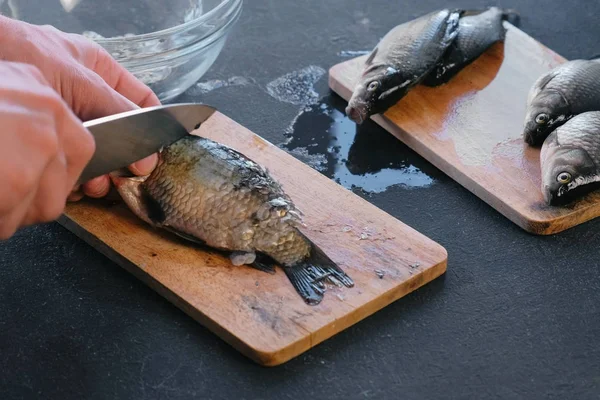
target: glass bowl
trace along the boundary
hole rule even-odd
[[[0,14],[35,24],[50,24],[65,32],[82,34],[100,44],[119,62],[153,90],[162,102],[169,101],[185,91],[202,77],[214,62],[221,51],[231,30],[241,15],[243,0],[28,0],[0,0]]]

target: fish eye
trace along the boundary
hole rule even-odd
[[[557,181],[562,184],[568,184],[570,181],[571,183],[572,178],[571,174],[567,172],[561,172],[557,177]]]
[[[370,82],[367,88],[367,90],[372,91],[377,90],[375,89],[379,88],[380,83],[377,81],[374,81]]]
[[[549,120],[549,118],[548,114],[544,113],[541,113],[536,116],[535,121],[537,124],[542,125],[546,124]]]

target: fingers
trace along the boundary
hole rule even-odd
[[[74,111],[84,120],[88,120],[131,110],[140,107],[146,107],[160,105],[160,101],[150,88],[144,84],[118,62],[103,48],[86,39],[82,45],[91,49],[84,63],[85,67],[78,71],[72,87]],[[93,197],[104,197],[110,189],[110,178],[105,175],[83,185],[82,190],[84,194]],[[154,154],[129,166],[130,171],[136,175],[149,175],[158,163],[158,156]]]
[[[77,202],[79,201],[85,196],[81,189],[82,188],[78,185],[77,187],[72,190],[67,199],[68,202]]]
[[[36,191],[31,191],[23,198],[21,202],[8,213],[0,215],[0,240],[4,240],[9,238],[21,227],[29,225],[32,223],[22,223],[26,219],[30,219],[25,216],[30,212],[31,206],[35,196]]]
[[[136,104],[114,90],[98,75],[82,66],[77,65],[68,67],[76,70],[71,73],[72,78],[69,83],[68,87],[64,89],[62,94],[66,101],[71,107],[75,114],[83,121],[99,118],[132,110],[138,108]]]
[[[140,107],[147,107],[160,105],[160,101],[150,88],[140,81],[130,72],[113,58],[102,47],[98,46],[95,49],[95,61],[91,69],[102,78],[110,87],[135,104]]]
[[[35,223],[40,223],[53,221],[59,217],[63,210],[66,202],[66,198],[69,192],[66,184],[67,180],[67,163],[63,153],[58,153],[56,157],[47,165],[40,180],[35,193],[34,199],[21,225],[26,226]]]
[[[141,160],[136,162],[130,166],[129,165],[129,170],[134,174],[140,176],[149,175],[153,171],[157,164],[158,160],[158,155],[154,154]]]
[[[93,69],[110,87],[140,107],[147,107],[161,105],[158,97],[153,93],[151,89],[140,81],[132,74],[115,60],[101,47],[97,48],[96,60]],[[141,176],[150,174],[156,166],[158,161],[158,155],[154,154],[129,166],[129,170],[136,175]]]
[[[0,101],[0,122],[3,127],[2,132],[3,140],[0,149],[0,168],[3,172],[0,176],[0,200],[0,215],[6,215],[25,199],[38,184],[46,167],[59,152],[59,142],[53,128],[54,124],[53,118],[47,118],[40,112],[34,112],[23,106],[18,106],[19,103],[25,103],[29,94],[15,92],[11,99],[16,103],[7,105],[8,101]]]
[[[56,129],[58,134],[61,149],[65,159],[66,174],[63,187],[65,199],[76,183],[84,168],[91,159],[95,150],[95,142],[93,137],[89,131],[83,126],[81,122],[58,95],[56,99],[50,99],[49,103],[54,108]]]
[[[89,181],[82,185],[82,192],[87,196],[94,198],[101,198],[107,195],[110,189],[110,181],[108,175],[104,175],[93,179]]]
[[[0,75],[6,77],[6,81],[0,82],[0,124],[2,128],[2,145],[0,149],[0,185],[3,189],[0,193],[0,239],[8,238],[20,227],[37,222],[44,222],[55,219],[63,209],[68,190],[66,184],[66,160],[62,152],[61,141],[56,130],[56,110],[61,108],[68,111],[67,107],[47,84],[39,72],[30,66],[13,63],[0,63]]]

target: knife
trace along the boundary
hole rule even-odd
[[[209,118],[217,109],[206,105],[191,103],[175,104],[143,108],[92,120],[82,123],[93,135],[96,145],[96,151],[78,179],[77,184],[82,184],[93,178],[103,175],[127,166],[152,154],[186,136]]]

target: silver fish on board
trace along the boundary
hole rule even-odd
[[[542,193],[547,204],[557,206],[564,205],[590,192],[600,188],[600,111],[582,113],[572,118],[554,130],[545,140],[541,149],[540,159],[542,176]]]
[[[600,61],[579,59],[566,62],[552,69],[538,78],[530,90],[527,101],[527,110],[524,125],[523,140],[533,146],[540,146],[552,131],[563,124],[575,115],[589,111],[600,111]]]
[[[505,35],[503,21],[512,18],[517,21],[516,13],[494,7],[481,11],[470,11],[445,9],[430,13],[397,26],[385,35],[366,59],[363,69],[345,111],[348,116],[359,125],[372,115],[383,113],[401,99],[416,85],[421,83],[430,86],[437,86],[446,83],[462,69],[473,61],[495,43],[504,39]]]

